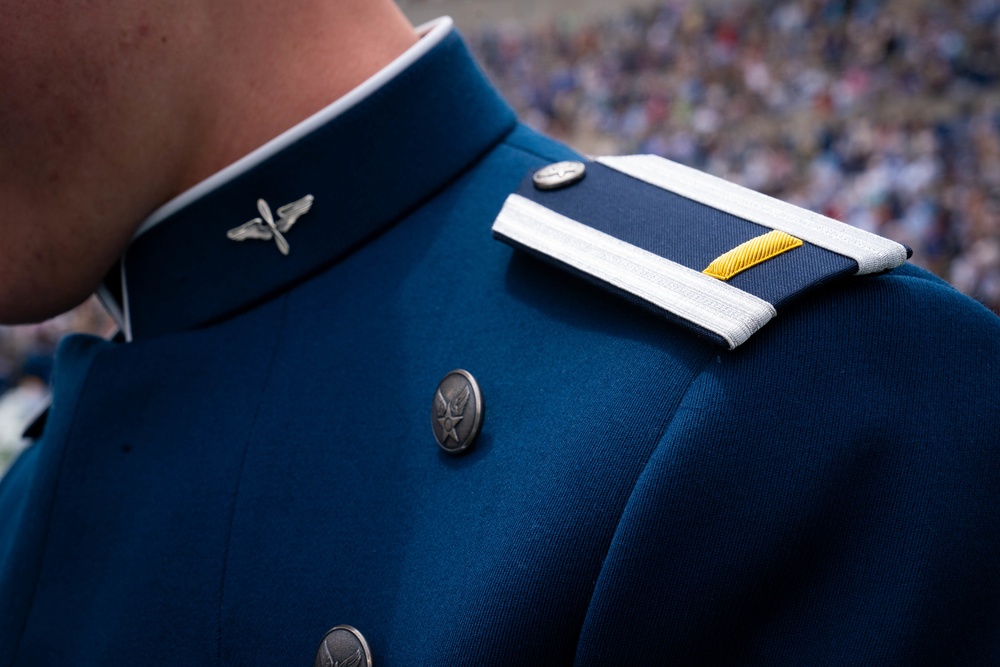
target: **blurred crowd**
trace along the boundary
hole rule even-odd
[[[777,0],[722,2],[670,0],[652,8],[620,12],[602,21],[564,14],[542,28],[500,24],[466,35],[490,75],[528,123],[590,154],[653,153],[693,166],[907,244],[915,250],[914,260],[1000,313],[1000,0]],[[21,417],[46,390],[51,355],[58,338],[67,330],[103,333],[109,324],[93,301],[83,308],[39,326],[0,329],[0,391],[9,390],[0,400],[0,470],[4,459],[5,398],[20,396],[11,412]]]
[[[1000,1],[835,0],[712,2],[668,0],[654,8],[631,11],[594,23],[562,17],[539,29],[508,25],[482,29],[469,37],[490,75],[528,123],[591,154],[653,153],[681,162],[905,243],[915,250],[914,260],[1000,313]]]
[[[111,330],[110,320],[93,297],[77,309],[41,324],[15,327],[0,327],[0,476],[24,443],[21,435],[26,424],[33,420],[46,406],[49,400],[53,355],[59,340],[68,332],[80,332],[106,336]]]

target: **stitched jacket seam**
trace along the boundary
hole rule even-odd
[[[677,402],[670,418],[665,421],[656,438],[656,445],[651,448],[641,469],[632,482],[632,488],[626,501],[622,504],[618,519],[605,548],[605,553],[599,570],[592,587],[582,625],[578,628],[576,650],[574,656],[574,665],[576,663],[584,628],[589,617],[597,587],[605,571],[611,550],[620,529],[622,520],[631,504],[636,492],[636,486],[646,473],[650,462],[663,445],[665,437],[676,419],[678,413],[696,382],[701,379],[712,364],[717,355],[716,350],[707,350],[707,358],[700,371],[692,376],[688,382],[687,386]]]
[[[86,369],[84,379],[80,386],[81,390],[77,393],[70,420],[71,426],[65,437],[51,494],[51,501],[42,541],[43,552],[40,563],[36,570],[35,581],[23,621],[12,653],[11,666],[16,665],[25,633],[28,627],[38,593],[38,589],[50,552],[49,540],[65,466],[67,454],[78,426],[77,416],[82,402],[81,397],[85,395],[92,379],[92,370],[97,359],[107,354],[108,350],[102,350],[91,357]],[[45,444],[38,441],[35,446]]]
[[[243,443],[237,474],[235,489],[229,512],[229,519],[225,542],[218,598],[216,654],[217,658],[216,664],[221,667],[223,646],[223,613],[225,601],[225,594],[232,536],[234,528],[247,456],[256,430],[261,408],[267,395],[265,389],[270,383],[279,349],[278,341],[286,325],[289,296],[289,291],[281,295],[282,301],[280,319],[276,328],[277,334],[272,341],[272,349],[262,384],[262,390]]]

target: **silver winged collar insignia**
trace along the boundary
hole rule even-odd
[[[272,213],[270,207],[264,199],[258,199],[257,206],[260,216],[253,219],[227,232],[227,238],[236,241],[243,241],[249,239],[255,239],[268,241],[273,239],[281,253],[286,256],[290,253],[290,247],[284,235],[288,232],[301,216],[305,215],[310,210],[314,200],[312,194],[277,208],[277,221]]]

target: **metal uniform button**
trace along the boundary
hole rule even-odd
[[[577,161],[564,161],[549,165],[535,172],[533,179],[536,188],[543,190],[553,190],[569,186],[582,180],[586,172],[586,167],[584,163]]]
[[[474,442],[481,430],[484,411],[484,405],[480,388],[474,377],[466,371],[458,369],[448,373],[440,382],[435,393],[431,413],[431,423],[435,438],[442,449],[449,453],[456,454],[466,451]]]
[[[357,629],[348,625],[338,625],[327,632],[322,641],[317,651],[313,667],[372,667],[373,663],[370,650],[364,637]]]

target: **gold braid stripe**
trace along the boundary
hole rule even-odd
[[[721,280],[727,281],[741,272],[764,262],[783,253],[803,245],[803,241],[782,231],[774,230],[746,242],[723,254],[710,263],[702,273]]]

